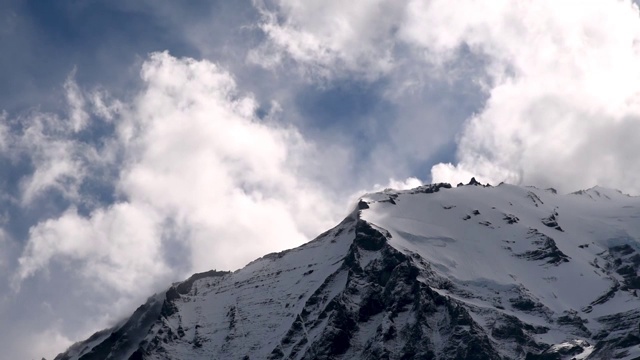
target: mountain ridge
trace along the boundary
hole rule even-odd
[[[124,359],[208,359],[212,358],[327,359],[353,358],[372,359],[605,359],[612,358],[631,359],[640,357],[640,303],[638,299],[640,256],[640,199],[600,187],[560,196],[556,191],[502,184],[495,187],[483,186],[472,179],[468,186],[453,187],[448,184],[431,184],[404,191],[389,190],[363,195],[349,216],[335,227],[297,248],[266,255],[231,273],[213,271],[196,275],[150,298],[126,322],[96,334],[57,356],[55,360]]]

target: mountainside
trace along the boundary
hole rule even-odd
[[[309,243],[291,250],[267,255],[232,273],[212,271],[195,275],[150,298],[124,323],[96,334],[57,356],[55,360],[127,359],[515,359],[640,359],[640,276],[640,199],[599,187],[563,196],[554,191],[501,184],[496,187],[481,186],[473,181],[469,186],[427,185],[406,191],[387,190],[362,197],[355,210],[341,223]]]

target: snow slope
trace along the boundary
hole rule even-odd
[[[472,184],[453,188],[447,184],[428,185],[405,191],[388,190],[363,196],[356,209],[342,223],[299,248],[266,256],[233,273],[213,272],[198,274],[149,299],[129,320],[73,346],[56,360],[95,359],[392,359],[632,359],[640,357],[640,276],[640,199],[599,187],[563,196],[554,191],[500,184],[497,188]]]
[[[440,293],[467,304],[479,321],[487,326],[496,316],[483,316],[483,309],[499,309],[501,314],[511,315],[530,325],[547,327],[550,331],[532,336],[537,342],[557,344],[578,339],[591,339],[594,335],[607,338],[631,332],[634,336],[638,334],[638,326],[622,329],[616,333],[605,335],[610,329],[608,318],[620,314],[637,317],[640,304],[636,291],[640,286],[638,274],[640,240],[640,199],[598,187],[568,195],[557,195],[555,191],[504,185],[496,187],[468,186],[427,194],[417,190],[372,194],[364,197],[372,210],[363,213],[363,219],[389,231],[391,235],[390,244],[405,253],[417,253],[441,277],[454,283],[443,288],[428,280],[424,280]],[[640,357],[640,348],[633,348],[625,358]]]

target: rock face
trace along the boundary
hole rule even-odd
[[[195,275],[152,297],[121,325],[99,332],[60,355],[55,360],[120,359],[545,359],[632,359],[640,357],[640,276],[640,199],[600,188],[560,196],[554,191],[503,185],[497,187],[433,184],[406,191],[386,191],[364,196],[349,216],[339,225],[299,248],[265,256],[232,273],[212,271]]]

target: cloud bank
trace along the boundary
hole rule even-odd
[[[66,86],[70,107],[68,119],[39,113],[13,143],[29,148],[36,171],[22,183],[22,202],[29,203],[42,194],[55,191],[71,203],[62,214],[32,226],[13,281],[14,289],[39,273],[55,266],[62,266],[62,270],[48,275],[56,278],[68,276],[110,299],[121,301],[121,308],[97,309],[101,326],[128,312],[133,304],[172,280],[215,267],[219,269],[234,269],[269,252],[293,247],[304,243],[335,223],[345,204],[339,202],[311,176],[322,157],[316,146],[305,140],[295,128],[279,124],[268,117],[260,119],[255,115],[257,106],[251,96],[238,91],[232,76],[207,60],[177,59],[165,52],[152,54],[142,67],[141,76],[145,88],[129,103],[109,103],[93,92],[85,97],[71,81]],[[108,204],[83,204],[83,187],[95,177],[113,172],[116,201]],[[90,147],[75,137],[79,131],[88,131],[88,111],[110,114],[106,119],[114,131],[100,148]],[[103,299],[100,306],[109,304]]]
[[[485,93],[487,100],[477,112],[466,120],[458,136],[456,162],[438,164],[431,169],[433,181],[466,182],[471,174],[494,183],[502,181],[558,187],[566,191],[600,184],[635,193],[640,192],[640,180],[634,175],[640,168],[640,162],[634,154],[634,144],[638,144],[640,74],[636,65],[640,59],[640,23],[637,6],[629,1],[558,2],[554,1],[518,2],[498,1],[492,2],[462,1],[452,5],[447,1],[363,2],[344,8],[337,2],[303,2],[290,0],[262,3],[264,17],[263,28],[270,41],[261,47],[265,67],[290,60],[322,77],[340,77],[347,73],[368,77],[390,77],[407,86],[390,89],[399,98],[407,88],[428,87],[428,83],[411,84],[405,77],[408,68],[420,64],[439,76],[454,78],[469,69],[464,59],[473,59],[473,76]]]
[[[232,77],[211,62],[175,58],[165,53],[155,53],[143,66],[141,75],[146,87],[114,122],[116,139],[103,152],[120,154],[123,166],[118,171],[116,186],[118,201],[105,207],[97,207],[84,216],[73,206],[58,218],[45,221],[30,229],[28,244],[20,260],[19,279],[23,280],[53,261],[62,258],[78,261],[82,275],[126,293],[145,283],[144,279],[165,277],[170,269],[164,248],[181,247],[193,266],[186,271],[202,271],[215,264],[221,268],[234,268],[276,247],[283,249],[299,245],[334,222],[336,211],[317,183],[305,176],[306,158],[320,155],[296,130],[255,118],[256,103],[248,96],[237,93]],[[37,190],[60,186],[58,179],[74,177],[72,184],[81,182],[85,167],[68,161],[76,155],[67,149],[74,144],[68,142],[60,151],[42,150],[52,157],[35,165],[45,173],[29,179],[23,193],[30,199]],[[74,107],[68,131],[77,131],[79,121]],[[94,153],[85,151],[81,156],[86,163],[93,161]],[[38,139],[32,143],[46,144],[46,140]]]

